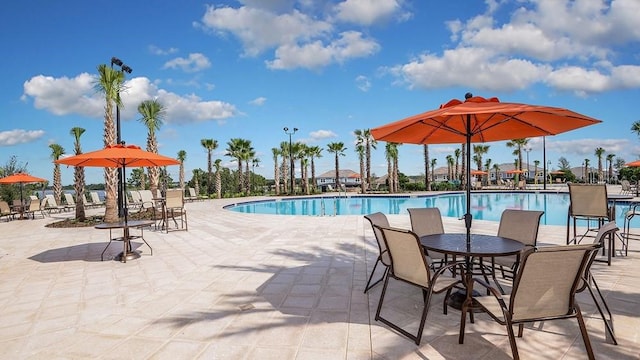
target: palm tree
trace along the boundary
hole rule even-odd
[[[322,157],[322,150],[323,149],[318,146],[311,146],[313,147],[309,147],[309,154],[311,161],[311,172],[313,191],[314,193],[317,192],[317,183],[315,173],[315,158],[319,158]]]
[[[335,183],[336,189],[340,190],[339,171],[339,156],[345,156],[346,149],[343,142],[332,142],[327,145],[328,152],[335,154]]]
[[[163,122],[166,112],[164,106],[156,99],[151,100],[146,100],[140,103],[138,107],[138,111],[142,117],[138,120],[141,122],[147,127],[147,137],[146,150],[153,153],[158,153],[158,146],[156,136],[156,131],[159,130]],[[159,182],[159,167],[149,167],[148,169],[150,185],[150,189],[154,197],[157,197],[157,194]]]
[[[640,137],[640,120],[636,121],[632,124],[631,131]]]
[[[355,147],[355,151],[356,151],[358,155],[360,168],[361,186],[361,192],[365,194],[366,188],[366,182],[364,178],[365,170],[365,155],[366,151],[365,146],[361,143],[357,143]]]
[[[492,167],[492,168],[494,171],[496,182],[497,183],[498,183],[499,175],[500,168],[498,164],[494,164]]]
[[[397,147],[401,145],[402,144],[394,144],[394,145],[396,149],[394,153],[393,154],[393,173],[394,181],[395,191],[398,192],[400,191],[399,184],[399,153],[397,149]]]
[[[397,169],[398,147],[398,143],[387,142],[385,146],[385,156],[387,160],[387,164],[389,189],[390,193],[394,193],[398,190],[397,181]]]
[[[280,149],[273,147],[275,148],[271,148],[274,162],[274,175],[275,191],[275,195],[279,195],[280,193],[280,178],[279,165],[278,158],[281,153]]]
[[[584,161],[584,166],[585,182],[587,182],[587,180],[589,177],[589,166],[590,160],[587,158],[585,158]]]
[[[486,169],[487,174],[483,176],[485,179],[484,183],[486,184],[484,185],[490,185],[490,177],[489,173],[491,169],[492,161],[493,160],[489,158],[485,160],[484,169]]]
[[[75,219],[80,222],[84,222],[86,219],[84,204],[85,195],[85,178],[84,167],[80,166],[76,166],[74,169],[74,180],[75,202],[76,206],[75,213]],[[82,154],[82,151],[80,142],[80,138],[86,130],[80,127],[74,127],[70,130],[70,134],[74,137],[74,154],[77,155]]]
[[[199,177],[201,173],[201,170],[199,169],[195,169],[191,172],[193,173],[194,183],[194,189],[197,195],[200,195],[199,181]]]
[[[510,148],[514,147],[516,148],[513,153],[513,155],[517,155],[518,157],[519,170],[523,170],[522,167],[522,149],[528,144],[529,140],[530,139],[524,138],[520,138],[522,139],[514,139],[506,143],[506,146]]]
[[[455,162],[454,158],[452,155],[448,155],[446,156],[447,168],[447,175],[448,179],[452,179],[453,177],[453,166]]]
[[[435,170],[437,162],[437,160],[436,158],[432,158],[430,162],[431,172],[431,181],[435,181]]]
[[[295,160],[300,160],[300,170],[301,188],[301,192],[305,192],[304,185],[304,181],[305,181],[304,177],[303,160],[305,156],[306,145],[300,142],[296,142],[292,144],[291,155],[294,160],[292,163],[292,168],[291,170],[294,175],[295,173]]]
[[[461,149],[458,148],[454,150],[455,164],[455,178],[458,179],[459,179],[459,171],[460,173],[459,165],[459,161],[461,154]]]
[[[289,193],[289,182],[286,180],[289,179],[289,162],[290,164],[289,158],[290,154],[289,143],[285,141],[280,143],[280,150],[282,157],[282,173],[284,188],[284,193]]]
[[[429,149],[427,144],[424,144],[423,147],[424,160],[425,176],[425,190],[427,191],[431,191],[431,182],[429,179]]]
[[[218,148],[218,144],[217,140],[211,139],[201,139],[201,145],[206,149],[207,153],[207,169],[208,173],[207,178],[207,192],[208,198],[213,192],[213,184],[212,161],[212,154],[214,150]]]
[[[605,148],[599,147],[595,149],[595,155],[598,159],[598,181],[602,181],[603,179],[603,168],[602,159],[605,152]]]
[[[221,164],[222,160],[220,159],[216,159],[214,163],[215,171],[215,186],[217,198],[220,199],[222,196],[221,174],[221,172],[222,167]]]
[[[361,180],[364,181],[366,180],[366,188],[368,189],[372,181],[371,174],[371,148],[376,149],[377,141],[373,137],[371,133],[370,129],[365,129],[361,130],[355,130],[354,132],[357,137],[357,144],[364,144],[365,148],[365,158],[366,162],[365,166],[366,170],[366,178],[362,179],[363,173],[361,176]]]
[[[540,162],[539,160],[534,160],[534,172],[535,176],[534,174],[536,181],[536,185],[537,183],[538,169]]]
[[[617,155],[609,153],[611,154],[607,154],[606,159],[607,160],[609,165],[608,170],[608,179],[606,180],[610,181],[613,177],[613,160],[616,156]]]
[[[255,167],[259,167],[260,162],[261,162],[259,158],[255,157],[255,154],[254,157],[252,159],[252,168],[253,168],[251,176],[252,180],[254,178],[256,178],[255,173]]]
[[[61,205],[62,189],[60,168],[60,164],[54,164],[53,179],[53,185],[54,197],[57,203]],[[49,145],[52,152],[51,157],[54,161],[58,160],[65,152],[64,148],[58,144],[53,143]]]
[[[246,156],[245,152],[247,147],[250,147],[250,141],[244,139],[238,138],[232,138],[227,143],[227,147],[225,155],[236,159],[238,166],[238,192],[241,193],[243,192],[243,188],[244,182],[243,178],[242,163],[243,160]]]
[[[186,156],[187,154],[185,150],[179,150],[177,154],[177,159],[180,163],[179,174],[179,187],[184,190],[185,188],[185,176],[184,161],[186,160]]]
[[[251,173],[249,167],[256,154],[255,150],[251,145],[251,140],[243,140],[243,146],[242,146],[239,154],[240,158],[244,161],[245,167],[245,172],[246,176],[244,178],[245,184],[244,182],[245,193],[247,196],[250,195]]]
[[[114,106],[121,106],[122,102],[120,96],[120,91],[124,89],[124,76],[123,72],[115,70],[104,64],[98,66],[99,76],[94,84],[95,89],[105,96],[105,104],[104,133],[103,137],[105,147],[114,144],[116,140],[116,131],[113,119],[113,110]],[[105,209],[104,222],[113,223],[118,221],[117,194],[118,185],[117,168],[106,167],[104,170],[105,178]]]

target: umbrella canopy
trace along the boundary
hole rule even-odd
[[[628,163],[625,164],[626,167],[640,167],[640,160],[638,160]]]
[[[132,167],[149,167],[173,165],[179,165],[179,160],[143,150],[139,146],[133,145],[116,144],[118,145],[109,145],[103,149],[64,158],[55,161],[55,163],[73,166],[94,167],[113,167],[117,168]]]
[[[427,144],[466,143],[466,173],[467,210],[464,216],[468,241],[470,237],[471,219],[470,208],[470,143],[477,143],[554,135],[601,122],[602,121],[562,108],[514,103],[502,103],[496,98],[473,97],[469,92],[465,97],[465,102],[454,99],[436,109],[419,114],[385,125],[370,130],[375,140],[400,143]]]
[[[36,177],[26,173],[17,173],[10,175],[0,179],[0,184],[11,184],[20,183],[20,199],[22,204],[24,202],[23,197],[22,190],[23,184],[28,183],[42,182],[46,182],[47,180],[42,178]]]
[[[513,170],[508,170],[504,172],[507,174],[521,174],[525,172],[525,171],[517,169],[511,169]]]
[[[482,175],[486,175],[489,174],[485,171],[477,170],[471,170],[470,173],[473,176]]]
[[[103,149],[64,158],[57,160],[53,163],[73,166],[94,167],[107,167],[122,168],[124,173],[126,167],[149,167],[175,165],[180,164],[179,160],[143,150],[138,146],[134,145],[117,144],[115,145],[109,145]],[[122,187],[126,192],[126,183],[123,175],[122,180]],[[127,222],[127,211],[124,210],[124,216],[125,225]],[[126,210],[126,197],[124,197],[125,208]]]

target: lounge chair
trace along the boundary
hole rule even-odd
[[[190,187],[187,189],[188,195],[184,197],[185,201],[193,202],[199,199],[196,193],[194,188]]]
[[[440,211],[438,208],[410,208],[406,210],[409,212],[412,231],[420,237],[428,235],[439,234],[444,234],[444,228]],[[447,256],[441,253],[435,252],[426,252],[431,266],[435,269],[435,263],[439,263],[439,265],[444,265],[447,261]]]
[[[91,201],[91,205],[97,207],[103,206],[105,205],[103,200],[100,199],[99,194],[95,191],[91,191],[90,193]]]
[[[47,194],[46,196],[45,194],[46,203],[44,208],[50,213],[54,211],[60,212],[65,211],[69,208],[68,207],[64,205],[59,205],[52,194]]]
[[[432,274],[421,245],[419,237],[413,232],[408,230],[377,226],[382,233],[391,261],[389,269],[384,278],[384,283],[374,320],[384,323],[414,341],[416,345],[420,343],[431,299],[433,293],[446,292],[443,305],[445,306],[453,287],[461,283],[459,279],[441,275],[452,267],[460,266],[457,262],[443,266]],[[390,277],[417,287],[422,290],[424,305],[423,303],[422,315],[417,334],[413,334],[393,323],[388,319],[384,318],[381,313]]]
[[[127,205],[132,208],[137,209],[141,208],[143,203],[142,198],[138,190],[130,190],[129,193],[131,201],[129,201]]]
[[[512,353],[514,359],[519,359],[518,351],[513,326],[518,324],[518,337],[522,337],[525,323],[572,318],[576,318],[578,322],[589,359],[594,359],[593,351],[582,314],[579,306],[575,298],[578,283],[586,270],[587,272],[590,258],[598,249],[598,245],[591,244],[587,245],[559,246],[542,247],[537,249],[529,249],[524,254],[521,266],[517,273],[511,294],[507,296],[503,295],[496,289],[478,279],[473,280],[487,288],[493,296],[485,296],[475,298],[480,307],[498,323],[506,326]]]
[[[73,195],[68,193],[64,193],[64,198],[66,203],[66,207],[75,209],[76,205],[76,203]]]
[[[382,281],[386,275],[390,262],[389,254],[385,244],[381,230],[377,226],[389,227],[389,223],[385,214],[381,212],[378,212],[370,214],[364,216],[371,224],[378,247],[379,251],[376,261],[366,284],[364,292],[365,293],[374,286]],[[371,283],[372,278],[379,263],[381,263],[385,268],[381,278],[375,282]]]

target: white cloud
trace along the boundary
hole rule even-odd
[[[328,34],[332,29],[332,25],[326,21],[315,20],[311,17],[296,10],[283,14],[279,14],[260,8],[245,6],[238,8],[209,6],[203,17],[200,25],[206,29],[222,35],[229,33],[238,37],[243,44],[245,55],[255,56],[267,49],[300,41],[307,41],[312,38]]]
[[[318,131],[314,131],[309,134],[312,140],[317,141],[337,137],[337,135],[335,132],[328,130],[316,130]]]
[[[380,21],[384,21],[388,19],[398,12],[401,8],[399,1],[395,0],[345,0],[335,6],[336,18],[341,21],[347,22],[351,22],[356,24],[369,26]]]
[[[300,46],[291,44],[282,46],[277,49],[275,55],[275,60],[266,62],[268,67],[272,69],[282,69],[305,68],[312,69],[322,67],[335,62],[340,63],[352,58],[365,57],[373,54],[379,51],[380,46],[375,40],[363,38],[361,33],[353,31],[349,31],[340,34],[340,38],[333,41],[329,44],[325,46],[321,41],[317,41]]]
[[[178,49],[172,47],[167,49],[163,49],[157,46],[153,45],[149,45],[148,48],[151,53],[155,55],[167,55],[172,54],[178,52]]]
[[[234,105],[222,101],[210,100],[205,100],[193,94],[181,95],[164,90],[159,88],[146,77],[136,77],[124,82],[125,89],[121,94],[123,105],[120,113],[123,120],[138,119],[137,107],[142,101],[157,98],[166,107],[166,123],[184,123],[208,121],[214,120],[221,122],[236,115],[237,111]],[[77,114],[100,119],[104,116],[104,98],[94,90],[95,76],[84,73],[74,78],[57,78],[41,75],[36,76],[25,82],[24,87],[23,100],[33,99],[36,108],[46,110],[57,115]]]
[[[250,101],[250,104],[258,106],[263,106],[267,99],[264,97],[259,97]]]
[[[27,143],[31,142],[40,138],[45,134],[45,130],[35,130],[13,129],[15,130],[3,131],[0,132],[0,146],[10,146],[18,144]]]
[[[179,57],[169,61],[164,64],[163,68],[169,68],[174,69],[179,68],[186,72],[195,72],[203,70],[207,68],[211,67],[211,63],[207,57],[200,53],[192,53],[186,58]]]
[[[366,92],[372,87],[371,83],[367,76],[360,75],[355,78],[356,85],[361,91]]]

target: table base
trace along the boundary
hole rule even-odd
[[[466,299],[466,290],[459,290],[452,293],[449,298],[447,302],[448,306],[452,308],[457,310],[461,310],[463,304]],[[483,311],[478,304],[474,298],[472,304],[471,310],[475,313],[479,313]],[[473,290],[472,296],[477,297],[481,296],[480,292]]]
[[[121,252],[113,258],[115,259],[113,260],[119,261],[128,260],[132,260],[137,259],[141,257],[141,255],[139,252],[135,251],[130,251],[132,252],[127,252],[126,255],[122,252]]]

